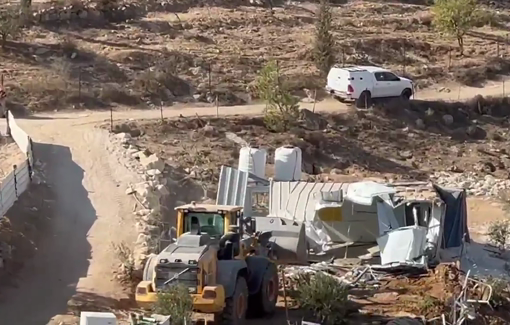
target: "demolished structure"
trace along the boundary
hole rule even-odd
[[[305,225],[308,249],[316,255],[371,258],[380,253],[380,264],[387,267],[402,265],[425,267],[430,264],[435,264],[454,255],[460,256],[464,242],[469,242],[469,234],[467,226],[466,195],[463,190],[447,189],[425,183],[390,184],[386,185],[370,181],[351,183],[314,183],[303,181],[289,181],[265,180],[253,174],[230,167],[222,166],[218,190],[217,203],[244,206],[244,215],[255,218],[260,224],[266,216],[281,219],[283,223]],[[269,196],[268,214],[262,215],[253,209],[257,196],[262,193]],[[273,230],[282,230],[283,224]]]

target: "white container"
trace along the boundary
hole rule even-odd
[[[275,175],[274,180],[279,181],[298,181],[301,179],[302,157],[302,152],[299,147],[289,146],[284,146],[276,149],[275,152]]]
[[[256,148],[252,147],[243,147],[240,151],[239,158],[239,162],[238,169],[242,171],[249,172],[261,178],[265,178],[265,171],[266,165],[267,153],[265,149]]]
[[[117,325],[117,321],[116,317],[113,313],[107,312],[81,312],[80,317],[80,325]]]

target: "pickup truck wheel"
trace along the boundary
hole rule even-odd
[[[411,98],[412,94],[412,90],[408,88],[407,88],[402,91],[401,96],[403,99],[408,100]]]
[[[372,100],[370,92],[366,91],[365,91],[361,93],[359,97],[356,101],[355,105],[356,107],[361,109],[363,108],[367,108],[371,107],[372,103]]]

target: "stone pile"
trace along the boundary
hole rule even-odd
[[[138,235],[133,252],[136,271],[141,271],[149,254],[156,253],[158,249],[162,226],[162,199],[170,193],[167,187],[167,183],[165,167],[165,162],[154,154],[148,154],[133,144],[132,138],[129,133],[118,133],[113,136],[113,142],[122,145],[120,162],[129,169],[137,172],[140,176],[140,182],[134,184],[130,184],[126,192],[127,195],[133,195],[138,203],[138,210],[134,213],[137,221],[136,226]]]
[[[485,175],[480,175],[474,172],[455,173],[445,172],[437,172],[430,176],[431,181],[441,186],[453,188],[461,188],[465,189],[469,195],[480,196],[487,196],[500,198],[506,194],[504,193],[510,190],[510,179],[499,179],[489,174]]]

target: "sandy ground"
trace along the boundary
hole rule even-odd
[[[0,146],[0,180],[12,172],[13,166],[22,163],[26,159],[24,155],[14,141]]]
[[[41,115],[19,120],[19,125],[34,138],[36,156],[43,164],[42,170],[52,193],[52,214],[49,218],[48,225],[38,245],[36,253],[19,274],[17,286],[5,289],[0,295],[0,312],[2,323],[33,324],[58,324],[60,318],[54,316],[66,314],[68,302],[72,298],[107,302],[113,299],[118,301],[129,297],[120,285],[112,280],[112,270],[115,265],[115,257],[110,245],[112,241],[134,242],[134,222],[131,210],[133,202],[125,195],[123,184],[134,180],[133,176],[127,171],[114,164],[114,157],[110,157],[105,148],[108,132],[93,127],[98,123],[109,121],[110,112],[86,112],[81,114],[71,113],[61,113],[50,115]],[[183,107],[168,107],[163,112],[165,117],[184,115],[216,115],[216,109],[208,107],[189,108]],[[160,111],[119,111],[114,112],[114,120],[160,118]],[[486,220],[487,207],[497,209],[490,203],[480,201],[470,205],[470,222],[480,224]],[[247,114],[261,114],[264,105],[220,107],[219,115]],[[347,110],[348,107],[332,100],[326,100],[316,105],[316,110],[328,112]],[[466,89],[461,91],[461,98],[473,97],[474,92],[486,95],[497,91],[499,85],[495,84],[491,89]],[[444,93],[435,92],[430,98],[436,98]],[[25,313],[26,306],[31,306],[31,313]],[[303,104],[302,107],[312,108],[312,104]],[[489,215],[495,217],[494,209]]]

